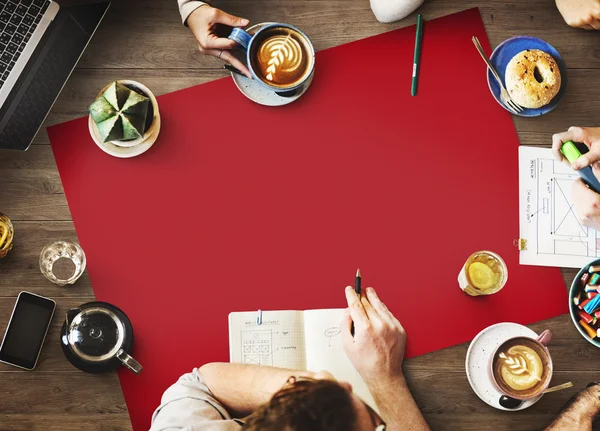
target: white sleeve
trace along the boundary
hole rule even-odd
[[[179,380],[165,391],[161,400],[161,404],[153,414],[150,431],[240,431],[242,422],[231,418],[231,416],[210,391],[197,368],[190,373],[181,376]]]
[[[400,20],[411,14],[416,9],[423,4],[424,0],[370,0],[371,8],[377,20],[383,23],[389,23]]]
[[[182,22],[184,24],[186,24],[187,19],[191,13],[201,6],[208,3],[203,1],[195,0],[178,0],[179,11],[180,11]]]

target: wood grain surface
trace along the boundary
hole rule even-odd
[[[63,288],[53,285],[40,274],[38,263],[39,253],[44,245],[54,239],[77,238],[46,132],[42,129],[26,153],[0,151],[0,211],[9,214],[17,232],[14,249],[0,264],[0,328],[5,328],[18,292],[26,290],[56,299],[58,306],[38,367],[32,373],[0,364],[0,430],[131,430],[126,407],[116,374],[88,375],[72,367],[63,356],[59,344],[60,329],[65,309],[94,299],[87,272],[73,287]],[[82,116],[99,89],[114,79],[133,79],[142,81],[158,95],[227,76],[218,60],[200,55],[188,29],[181,25],[175,0],[114,0],[104,20],[48,117],[46,126]],[[600,379],[600,351],[582,340],[567,315],[531,325],[538,333],[549,327],[554,333],[551,349],[555,363],[554,385],[572,380],[574,388],[548,395],[530,409],[515,413],[498,412],[480,401],[470,388],[464,372],[464,362],[468,343],[407,360],[405,369],[418,404],[433,430],[535,430],[544,428],[570,397],[589,382]],[[600,125],[600,33],[572,29],[565,25],[552,0],[502,1],[427,0],[420,10],[428,20],[472,7],[479,7],[492,47],[514,35],[527,34],[545,39],[561,52],[569,68],[569,82],[566,96],[556,110],[540,119],[514,118],[521,144],[549,146],[551,134],[574,125]],[[222,9],[255,22],[276,21],[293,23],[307,32],[318,51],[415,23],[415,14],[400,22],[388,25],[378,23],[371,13],[368,0],[226,0],[218,3]],[[566,283],[570,283],[576,271],[568,270],[562,272]],[[207,103],[206,120],[214,115]],[[466,119],[465,134],[470,129]]]

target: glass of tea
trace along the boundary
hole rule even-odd
[[[460,288],[466,293],[472,296],[489,295],[497,292],[503,288],[507,281],[508,277],[507,266],[501,257],[497,254],[490,251],[479,251],[472,254],[467,260],[459,274],[458,279]]]

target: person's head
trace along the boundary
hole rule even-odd
[[[335,381],[331,375],[327,373],[316,379],[290,378],[284,387],[272,396],[270,401],[248,417],[242,429],[247,431],[385,431],[385,424],[377,413],[352,392],[350,384]]]

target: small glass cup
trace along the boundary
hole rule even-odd
[[[13,247],[14,229],[11,220],[4,214],[0,212],[0,258],[4,258]]]
[[[84,272],[86,265],[86,259],[85,254],[79,244],[68,240],[61,240],[49,244],[44,247],[40,255],[40,269],[42,273],[47,279],[56,284],[62,286],[75,283]]]
[[[499,255],[490,251],[479,251],[474,253],[467,259],[458,276],[458,282],[461,289],[466,293],[472,296],[487,295],[493,294],[501,290],[506,284],[508,277],[508,272],[506,264]]]

